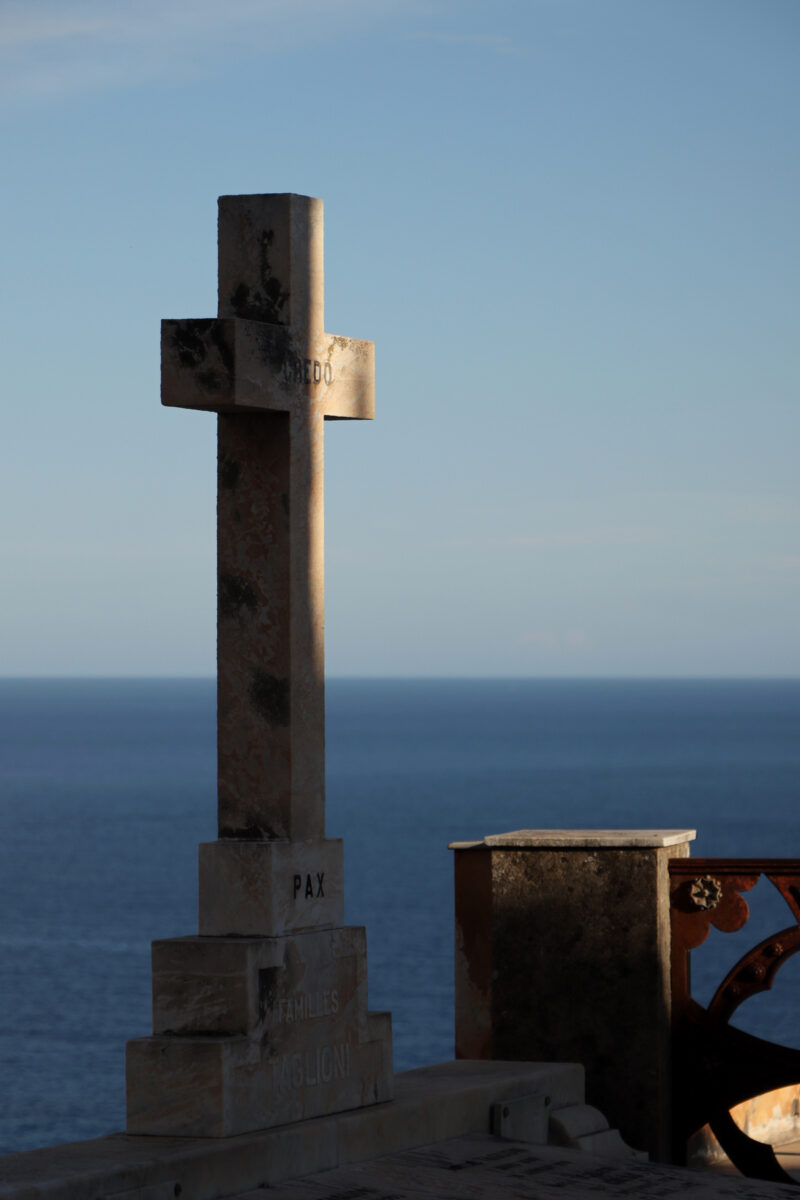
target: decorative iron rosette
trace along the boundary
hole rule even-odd
[[[722,897],[722,885],[719,880],[711,876],[700,876],[691,883],[689,893],[694,906],[699,910],[705,911],[715,909],[719,904]]]

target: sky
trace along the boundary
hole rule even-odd
[[[216,310],[216,202],[218,194],[293,191],[325,200],[326,330],[376,342],[376,421],[328,423],[326,434],[326,653],[330,675],[560,676],[800,676],[800,474],[798,463],[800,112],[800,4],[788,0],[247,0],[0,0],[0,126],[3,388],[0,446],[0,675],[212,675],[215,668],[215,420],[207,414],[159,407],[160,318],[213,316]]]

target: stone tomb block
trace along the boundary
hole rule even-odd
[[[300,842],[227,839],[199,845],[199,933],[211,937],[225,937],[229,935],[273,937],[306,929],[342,926],[344,918],[343,889],[343,847],[340,839],[323,839]]]
[[[367,1012],[366,940],[363,927],[347,927],[276,938],[177,938],[153,943],[153,994],[154,1036],[127,1043],[128,1132],[193,1136],[227,1136],[392,1099],[391,1020],[389,1014]]]
[[[295,1032],[326,1018],[332,1038],[341,1040],[352,1029],[362,1041],[366,1034],[367,991],[366,942],[364,927],[344,927],[333,930],[317,931],[281,938],[211,938],[192,936],[154,941],[152,948],[153,1029],[156,1035],[220,1034],[257,1036],[267,1046],[280,1051],[284,1040],[292,1041]]]

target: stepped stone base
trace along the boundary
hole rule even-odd
[[[362,1044],[356,1040],[330,1043],[326,1031],[306,1043],[303,1050],[267,1058],[258,1043],[248,1038],[197,1038],[153,1037],[127,1043],[128,1112],[126,1132],[201,1137],[226,1137],[365,1106],[392,1099],[391,1032],[389,1014],[370,1014],[370,1030],[375,1036]]]
[[[127,1043],[127,1133],[190,1136],[226,1137],[392,1099],[391,1014],[367,1011],[366,939],[363,927],[345,927],[272,938],[225,938],[189,937],[153,942],[153,992],[154,1036]]]

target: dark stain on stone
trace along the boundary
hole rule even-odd
[[[287,726],[289,722],[289,679],[282,679],[257,669],[253,675],[249,690],[249,698],[253,707],[270,726]]]
[[[283,311],[289,298],[289,292],[273,273],[270,258],[270,249],[274,240],[274,231],[265,229],[259,239],[259,288],[252,288],[243,282],[239,283],[230,295],[229,300],[235,315],[242,318],[274,324],[287,324],[286,315]]]
[[[290,507],[289,497],[288,493],[283,492],[280,496],[280,502],[284,513],[287,519],[289,517],[289,513]]]
[[[236,488],[241,472],[241,466],[238,460],[229,457],[223,454],[220,458],[218,476],[219,487],[228,490],[232,490]]]
[[[197,374],[197,379],[202,388],[207,392],[212,393],[217,393],[221,391],[223,386],[223,381],[218,372],[212,369],[208,369]]]
[[[221,825],[218,830],[218,835],[220,839],[244,840],[249,841],[264,840],[264,832],[256,825],[251,824],[243,826],[235,826]]]
[[[208,353],[207,338],[209,330],[214,323],[214,319],[196,320],[175,323],[173,335],[173,344],[182,367],[196,368],[204,361]]]
[[[218,609],[221,617],[230,617],[238,615],[243,607],[253,614],[258,606],[258,596],[256,591],[246,579],[229,572],[220,572],[218,576]]]
[[[262,1022],[272,1011],[276,1006],[279,995],[279,984],[281,971],[281,967],[262,968],[258,972],[258,996],[259,1018]]]
[[[277,375],[284,373],[287,361],[292,359],[291,336],[288,328],[279,326],[278,328],[265,328],[259,332],[257,340],[257,348],[260,361],[267,366]]]
[[[260,282],[274,314],[273,323],[282,324],[281,311],[289,298],[289,292],[283,288],[279,279],[273,275],[270,259],[270,252],[275,236],[273,230],[264,230],[259,240],[259,266]]]
[[[234,357],[233,352],[225,337],[224,325],[214,318],[176,322],[173,333],[173,345],[181,366],[198,372],[197,379],[204,390],[211,393],[218,393],[230,385],[234,371]]]
[[[212,323],[211,335],[211,339],[217,350],[223,365],[229,377],[232,378],[234,373],[234,354],[233,350],[225,336],[226,326],[220,321],[216,321]]]
[[[230,302],[238,316],[242,316],[248,304],[250,293],[250,289],[246,284],[242,282],[237,287],[230,297]]]

